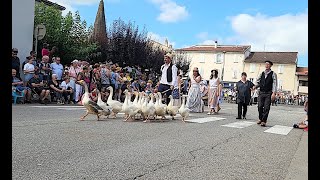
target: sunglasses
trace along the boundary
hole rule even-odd
[[[197,70],[193,70],[193,72],[199,72]]]

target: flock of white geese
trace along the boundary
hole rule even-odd
[[[111,86],[107,88],[110,92],[108,97],[107,102],[102,101],[100,92],[97,89],[98,100],[97,102],[90,100],[88,88],[85,82],[82,80],[77,82],[84,86],[85,92],[82,100],[82,104],[86,109],[86,114],[79,119],[83,120],[87,115],[92,114],[97,116],[98,120],[100,120],[100,116],[104,116],[108,118],[111,116],[111,118],[116,118],[119,113],[124,114],[124,121],[133,121],[137,119],[141,120],[141,119],[145,122],[151,122],[151,120],[157,120],[162,121],[167,118],[164,116],[167,114],[171,116],[172,119],[179,114],[182,118],[183,123],[189,115],[189,109],[185,106],[185,102],[186,96],[184,95],[182,99],[182,103],[180,107],[178,106],[173,106],[173,98],[170,94],[170,101],[168,105],[162,103],[162,96],[160,92],[148,95],[143,92],[134,92],[135,97],[133,101],[130,100],[133,94],[125,90],[125,99],[123,103],[112,99],[113,95],[113,89]]]

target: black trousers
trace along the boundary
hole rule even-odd
[[[244,117],[246,117],[247,109],[248,104],[247,106],[247,104],[243,102],[239,102],[238,105],[238,116],[239,118]],[[243,109],[243,113],[242,111]]]
[[[168,105],[170,100],[169,96],[172,94],[172,90],[169,90],[167,89],[170,89],[170,85],[164,84],[159,84],[158,91],[158,92],[162,92],[161,93],[165,91],[166,91],[166,94],[165,92],[166,101],[167,106]],[[164,94],[161,95],[164,96]],[[168,90],[169,91],[167,91],[165,90]]]
[[[272,92],[260,92],[258,99],[258,104],[259,120],[261,120],[263,122],[267,122],[268,115],[270,110],[271,100],[271,98]]]

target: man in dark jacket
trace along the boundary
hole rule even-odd
[[[16,76],[17,78],[21,78],[20,75],[20,60],[18,56],[17,57],[18,51],[18,49],[17,48],[13,48],[12,51],[12,69],[15,69],[16,71]]]
[[[237,92],[237,95],[236,102],[238,105],[238,115],[236,119],[243,119],[241,118],[246,119],[247,107],[249,105],[251,98],[251,91],[254,85],[252,82],[246,79],[247,77],[247,75],[244,71],[241,75],[241,80],[238,81],[235,88]],[[243,109],[243,114],[242,111],[242,107]]]
[[[270,61],[268,60],[266,61],[265,62],[265,71],[262,72],[257,79],[256,85],[255,88],[261,87],[260,88],[260,90],[258,98],[258,103],[259,121],[256,123],[261,125],[262,126],[266,126],[266,124],[268,116],[270,109],[271,102],[275,100],[277,89],[277,76],[275,72],[271,70],[271,66],[274,64]]]

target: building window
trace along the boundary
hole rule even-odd
[[[216,63],[222,63],[223,61],[223,57],[224,57],[222,53],[218,53],[220,54],[217,54],[216,59]]]
[[[199,61],[201,63],[205,63],[205,54],[201,54]]]
[[[280,79],[278,79],[277,84],[278,90],[282,90],[282,80]]]
[[[299,86],[308,86],[308,81],[303,80],[299,80]]]
[[[281,74],[282,74],[284,69],[284,65],[279,65],[278,68],[278,73]]]
[[[234,55],[234,63],[238,63],[238,58],[239,58],[235,53]]]
[[[250,64],[250,73],[254,73],[255,71],[255,64]]]
[[[233,79],[237,79],[237,75],[238,71],[237,70],[233,70],[232,73],[232,77]]]

